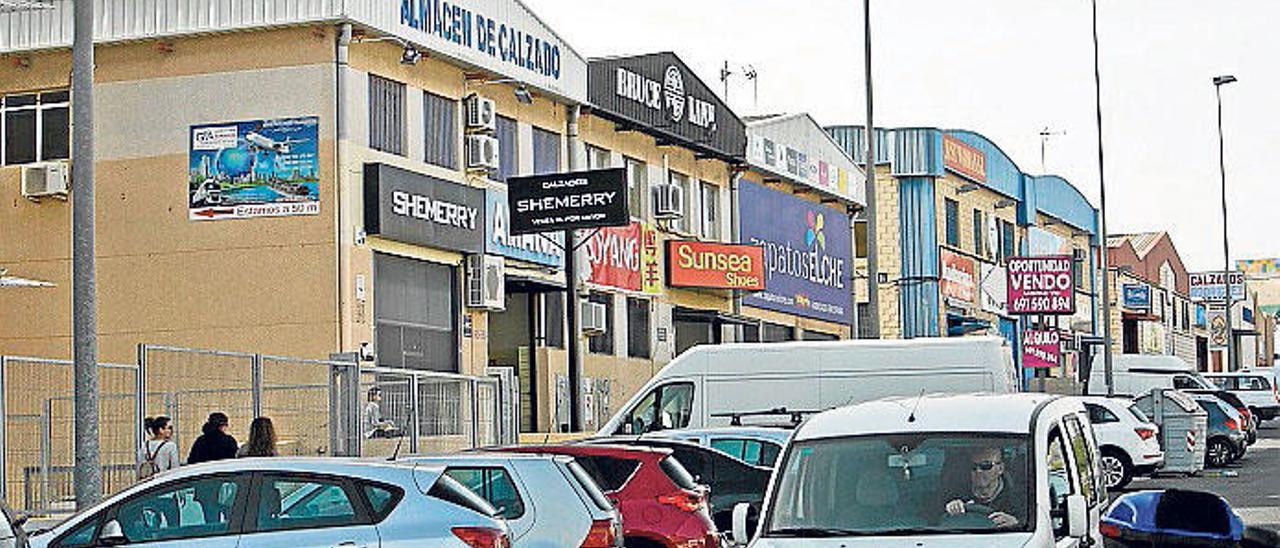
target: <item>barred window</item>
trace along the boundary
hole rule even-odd
[[[974,253],[979,256],[985,256],[986,252],[983,244],[985,236],[985,232],[983,222],[983,216],[981,210],[973,209],[973,231]]]
[[[545,346],[555,348],[565,348],[565,325],[564,294],[560,292],[549,292],[544,294],[544,325]]]
[[[426,163],[450,169],[457,169],[458,161],[458,137],[457,118],[458,102],[445,97],[425,92],[423,109],[425,128],[425,147],[424,158]]]
[[[370,74],[369,79],[369,146],[373,149],[394,154],[404,155],[405,129],[405,84]]]
[[[705,238],[717,241],[720,237],[720,217],[719,208],[720,196],[718,187],[708,182],[701,182],[701,189],[702,204],[701,213],[701,235]]]
[[[70,128],[69,91],[64,89],[43,92],[0,96],[0,144],[0,165],[14,165],[53,160],[67,159],[69,155],[69,134]]]
[[[628,206],[631,217],[641,219],[645,218],[644,207],[646,192],[648,188],[647,175],[647,167],[644,162],[631,158],[625,158],[627,172],[629,202]]]

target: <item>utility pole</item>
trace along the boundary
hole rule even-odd
[[[1224,151],[1224,143],[1222,125],[1222,111],[1221,86],[1238,81],[1235,77],[1230,75],[1224,75],[1213,78],[1217,101],[1217,124],[1219,143],[1219,162],[1222,191],[1222,205],[1224,264],[1224,301],[1226,305],[1227,338],[1226,359],[1223,367],[1224,371],[1235,371],[1235,349],[1233,325],[1231,272],[1230,263],[1227,216],[1227,200]]]
[[[95,220],[93,114],[94,46],[94,1],[81,0],[72,2],[74,25],[71,84],[72,104],[72,201],[73,291],[72,295],[75,423],[74,434],[74,487],[77,509],[85,509],[97,503],[102,494],[101,468],[99,459],[96,278],[95,271]]]
[[[577,277],[575,229],[563,230],[566,285],[566,318],[568,330],[568,371],[570,432],[581,432],[583,424],[581,409],[581,374],[582,366],[580,340],[579,302]],[[567,124],[567,156],[568,172],[577,170],[578,120],[581,110],[577,105],[566,106]]]
[[[1092,32],[1095,90],[1100,196],[1100,219],[1099,223],[1100,239],[1100,265],[1102,284],[1104,348],[1104,365],[1105,381],[1108,397],[1115,395],[1114,386],[1111,317],[1110,281],[1107,256],[1106,199],[1102,115],[1100,92],[1100,79],[1097,16],[1097,0],[1092,0]]]
[[[869,312],[865,321],[869,322],[871,338],[880,338],[878,285],[879,281],[877,232],[875,137],[873,114],[872,55],[871,22],[870,0],[863,0],[864,8],[864,17],[865,59],[864,63],[866,90],[866,124],[864,133],[865,147],[864,167],[866,182],[866,208],[864,213],[867,221],[866,231],[868,276],[867,280]]]

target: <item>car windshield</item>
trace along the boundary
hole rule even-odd
[[[935,434],[883,435],[834,438],[795,443],[778,469],[781,475],[764,535],[772,537],[801,537],[1028,531],[1028,436],[967,433]]]

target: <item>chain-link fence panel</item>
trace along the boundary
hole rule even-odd
[[[329,431],[331,419],[328,374],[331,366],[330,362],[271,356],[261,356],[259,361],[261,378],[260,413],[271,419],[278,437],[278,451],[280,455],[317,456],[331,454]]]
[[[229,417],[228,433],[240,441],[247,440],[249,425],[255,414],[257,396],[255,390],[255,355],[250,354],[143,345],[139,351],[140,364],[145,376],[147,416],[166,415],[174,421],[174,441],[184,458],[197,437],[201,435],[203,426],[211,412],[222,412]]]

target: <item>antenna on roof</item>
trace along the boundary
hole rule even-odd
[[[397,442],[396,448],[391,456],[386,460],[393,462],[397,460],[400,451],[404,440],[404,436],[400,436]]]
[[[910,424],[916,421],[916,412],[925,394],[925,390],[922,389],[910,414],[907,420]]]

